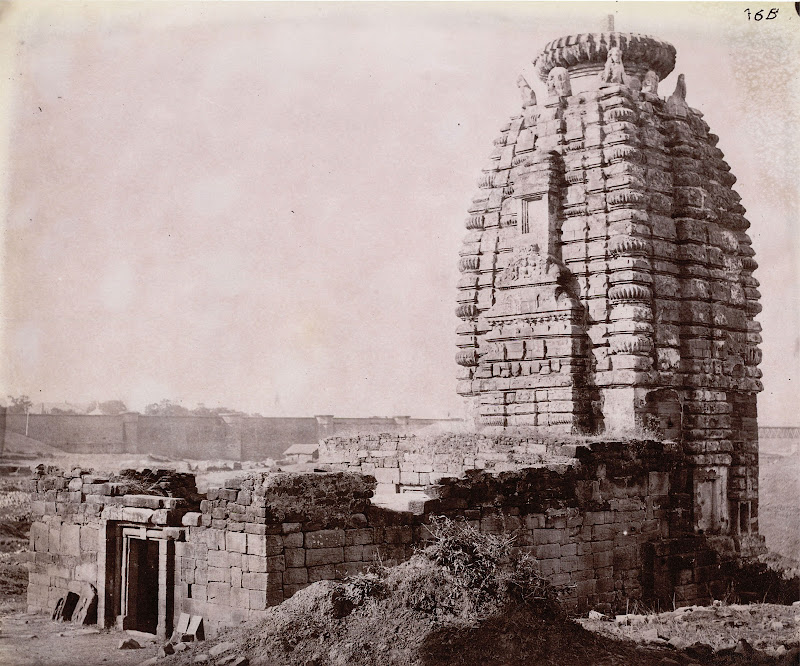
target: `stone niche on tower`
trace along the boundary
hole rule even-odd
[[[696,513],[704,531],[728,528],[747,531],[756,514],[757,466],[756,394],[760,391],[760,326],[754,318],[761,309],[748,223],[729,168],[701,112],[688,105],[685,76],[678,75],[673,94],[662,98],[658,85],[675,68],[675,47],[654,37],[620,32],[574,34],[548,43],[533,65],[544,86],[537,94],[522,75],[517,81],[522,99],[521,109],[502,126],[482,175],[466,221],[467,233],[460,250],[458,296],[458,392],[467,399],[475,428],[493,431],[532,427],[560,433],[646,433],[681,442],[699,467],[694,483]]]

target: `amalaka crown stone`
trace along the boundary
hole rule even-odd
[[[671,44],[647,35],[611,31],[611,32],[584,33],[563,37],[548,43],[534,62],[534,66],[540,79],[546,83],[550,71],[558,66],[567,70],[574,85],[603,71],[611,49],[618,49],[624,62],[626,73],[642,80],[648,71],[654,72],[661,81],[671,73],[675,66],[676,50]]]

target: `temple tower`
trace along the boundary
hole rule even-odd
[[[466,222],[467,234],[460,250],[458,296],[458,392],[467,398],[477,428],[537,427],[554,432],[654,432],[665,438],[680,440],[694,460],[695,525],[697,530],[749,533],[757,514],[757,452],[756,395],[760,390],[760,325],[753,319],[760,310],[756,264],[739,195],[731,188],[736,181],[701,113],[687,104],[687,85],[682,74],[671,96],[661,97],[658,84],[675,68],[675,47],[651,36],[612,31],[568,36],[548,43],[533,64],[547,91],[540,101],[524,77],[518,79],[523,108],[504,125],[479,180]]]

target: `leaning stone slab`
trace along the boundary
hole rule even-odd
[[[204,629],[202,616],[198,615],[193,616],[191,616],[187,631],[186,633],[194,637],[194,640],[204,640]]]
[[[178,620],[176,627],[175,632],[179,634],[187,633],[189,625],[190,619],[190,615],[187,613],[181,613]]]

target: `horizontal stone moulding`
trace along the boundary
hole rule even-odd
[[[583,169],[578,169],[574,170],[565,172],[565,178],[567,182],[571,185],[573,185],[585,182],[585,173]]]
[[[494,172],[490,172],[488,173],[484,173],[480,175],[477,181],[478,187],[482,189],[491,189],[494,185]]]
[[[745,363],[750,366],[755,366],[760,364],[762,360],[762,352],[760,348],[754,347],[748,347],[745,352]]]
[[[624,254],[633,255],[648,255],[651,249],[651,243],[646,239],[627,236],[617,236],[608,241],[608,249],[609,253],[615,256]]]
[[[635,190],[625,189],[607,193],[606,200],[608,206],[636,206],[644,204],[647,199],[647,195],[645,193]]]
[[[484,223],[485,215],[472,215],[467,218],[465,225],[467,229],[474,230],[482,230],[484,227]]]
[[[507,422],[506,416],[502,415],[492,415],[490,416],[482,416],[478,418],[478,422],[483,425],[488,426],[492,426],[505,427]]]
[[[627,106],[616,106],[607,109],[604,111],[603,118],[606,123],[620,122],[621,121],[635,123],[637,118],[637,111]]]
[[[603,152],[605,160],[608,163],[623,160],[630,160],[635,162],[639,162],[643,161],[643,156],[641,152],[636,146],[622,144],[606,147]]]
[[[609,343],[610,353],[615,354],[649,354],[653,348],[652,340],[644,336],[626,335],[628,336],[615,336],[610,339]]]
[[[610,288],[608,292],[608,299],[613,302],[636,301],[649,301],[651,298],[651,290],[647,286],[636,284],[625,284],[621,285],[616,285]]]
[[[748,300],[746,303],[746,310],[749,315],[754,316],[758,314],[762,311],[763,307],[760,303],[756,301]]]

